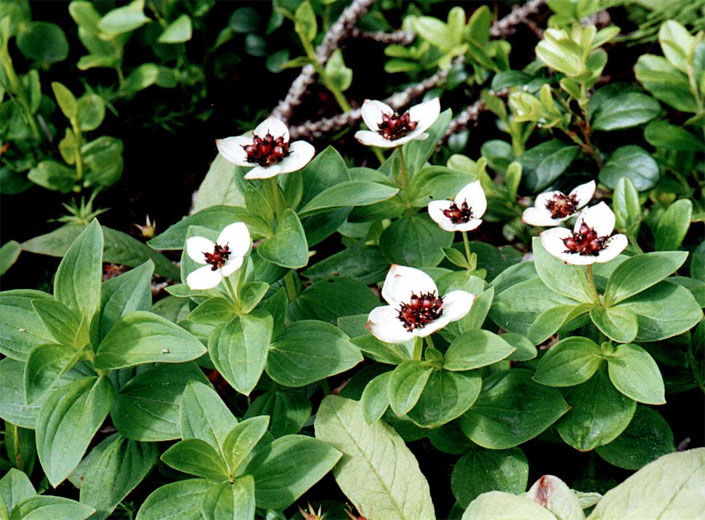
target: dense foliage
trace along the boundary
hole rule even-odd
[[[278,0],[245,4],[164,0],[46,4],[4,0],[0,2],[0,187],[4,208],[0,304],[0,519],[365,519],[696,520],[705,516],[703,401],[705,394],[705,38],[702,1],[675,13],[667,1],[533,0],[524,5],[380,0]],[[138,200],[169,225],[158,231],[153,217],[135,225],[125,208]],[[218,86],[232,78],[253,102]],[[190,181],[187,167],[205,161],[210,168]],[[49,216],[63,225],[47,230]],[[138,120],[146,144],[133,131]]]

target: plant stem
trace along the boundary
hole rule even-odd
[[[328,76],[324,68],[319,61],[312,45],[309,41],[301,37],[301,41],[307,56],[326,87],[333,95],[342,111],[347,112],[351,110],[352,108],[343,94],[333,83]]]
[[[25,94],[24,88],[18,78],[14,69],[11,58],[6,47],[0,48],[0,59],[10,84],[12,90],[25,113],[29,127],[35,140],[41,141],[41,134],[38,125]]]
[[[270,202],[274,207],[275,213],[278,221],[279,221],[285,208],[285,204],[281,190],[277,182],[276,177],[271,177],[265,181],[269,184],[269,188],[271,192],[271,198]]]
[[[239,307],[239,300],[230,280],[229,277],[224,277],[225,284],[228,291],[234,304],[238,307]]]
[[[71,123],[76,143],[76,147],[74,153],[75,162],[76,168],[76,179],[79,184],[83,177],[84,173],[83,162],[81,151],[82,134],[76,118],[75,117],[71,119]]]
[[[430,336],[426,336],[425,340],[426,338],[427,346],[430,348],[434,348],[435,350],[435,345],[432,339],[432,335],[428,335]]]
[[[377,147],[372,147],[373,152],[376,156],[380,163],[380,165],[384,164],[385,160],[385,158],[381,150]]]
[[[407,174],[403,152],[403,147],[399,147],[398,150],[399,151],[400,167],[401,183],[402,199],[406,201],[407,183]]]
[[[419,337],[415,337],[414,339],[412,359],[415,360],[421,360],[423,351],[423,338]]]
[[[291,302],[295,300],[297,296],[297,292],[294,277],[294,270],[289,270],[286,274],[284,278],[285,286],[289,301]]]
[[[466,231],[463,231],[462,233],[464,245],[465,252],[467,260],[469,266],[469,270],[474,270],[472,263],[471,256],[472,258],[471,251],[468,237]]]
[[[587,277],[589,286],[596,304],[601,305],[600,297],[595,284],[593,272],[593,265],[589,264],[586,269]]]

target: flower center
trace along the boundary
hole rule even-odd
[[[573,232],[571,237],[562,239],[566,247],[565,253],[576,253],[585,256],[597,256],[604,247],[608,237],[600,237],[594,229],[590,228],[583,222],[578,232]]]
[[[280,162],[289,155],[289,143],[285,141],[283,135],[275,139],[269,132],[263,137],[255,135],[253,139],[253,143],[249,145],[242,145],[247,155],[247,162],[256,163],[262,166],[270,166]]]
[[[402,323],[406,330],[410,332],[418,328],[424,328],[427,323],[439,318],[442,314],[442,309],[443,299],[436,296],[435,291],[416,295],[413,292],[409,303],[402,303],[398,311],[398,318]]]
[[[216,244],[212,253],[207,252],[203,252],[205,259],[206,263],[212,266],[210,270],[215,271],[219,268],[222,268],[229,258],[231,253],[227,244],[223,246]]]
[[[576,195],[567,196],[563,194],[558,194],[546,202],[546,207],[551,213],[553,219],[565,218],[571,215],[575,212],[577,205]]]
[[[399,139],[405,136],[416,128],[418,123],[410,120],[409,112],[407,112],[400,116],[396,112],[392,115],[382,114],[382,121],[378,127],[378,133],[388,140],[394,140]]]
[[[472,209],[468,206],[467,201],[463,201],[460,207],[454,202],[450,205],[448,209],[443,210],[443,213],[453,224],[466,223],[472,218]]]

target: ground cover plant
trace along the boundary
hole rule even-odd
[[[705,366],[705,42],[703,2],[618,1],[574,0],[469,3],[377,0],[169,1],[33,3],[13,0],[0,2],[0,189],[3,197],[0,260],[0,519],[378,519],[695,520],[705,517]]]

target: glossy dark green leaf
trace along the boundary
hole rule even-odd
[[[669,206],[659,219],[655,234],[655,249],[661,251],[679,249],[690,226],[693,209],[692,202],[686,198],[675,202]]]
[[[414,360],[409,360],[402,363],[393,371],[388,386],[388,396],[390,405],[397,415],[405,415],[416,403],[420,397],[427,382],[433,371],[433,367],[423,362]]]
[[[626,260],[617,267],[610,276],[605,291],[604,299],[606,304],[613,305],[654,285],[679,269],[687,259],[688,254],[684,252],[654,252],[639,255]]]
[[[69,518],[73,520],[83,520],[91,517],[95,510],[92,507],[70,499],[56,496],[44,495],[35,495],[37,496],[28,497],[19,502],[13,510],[10,520],[40,520],[46,518]]]
[[[245,414],[245,418],[263,415],[270,416],[269,430],[275,438],[299,432],[311,415],[312,405],[305,392],[294,390],[272,390],[264,393],[257,397],[252,403]]]
[[[453,420],[465,413],[473,404],[479,395],[482,384],[482,378],[478,372],[451,372],[441,369],[433,372],[427,382],[419,399],[415,406],[406,414],[414,423],[425,428],[436,428]]]
[[[629,398],[647,404],[665,404],[665,391],[663,379],[657,364],[648,352],[638,345],[630,344],[618,346],[612,356],[608,357],[609,378],[617,389]]]
[[[688,152],[699,151],[705,151],[705,145],[701,139],[682,127],[671,124],[663,120],[656,120],[647,125],[644,131],[644,137],[648,143],[655,147]]]
[[[590,339],[576,336],[563,339],[554,345],[541,357],[533,379],[542,384],[552,386],[573,386],[589,380],[598,369],[603,360],[599,346]]]
[[[592,127],[596,130],[613,131],[632,127],[645,123],[658,116],[662,111],[661,107],[657,100],[647,95],[636,92],[625,92],[605,100],[595,112],[593,116]]]
[[[638,320],[636,315],[630,310],[618,307],[595,307],[590,310],[590,317],[594,325],[611,340],[621,343],[627,343],[633,340],[636,336],[638,332]]]
[[[604,166],[599,175],[599,180],[609,188],[614,189],[621,178],[626,177],[631,180],[635,188],[639,191],[645,191],[654,187],[658,181],[660,174],[658,165],[654,159],[641,147],[634,145],[623,146],[614,151]]]
[[[372,424],[381,418],[389,407],[389,382],[394,372],[390,371],[381,374],[372,379],[365,387],[360,400],[361,405],[364,418],[368,424]]]
[[[355,247],[347,248],[317,263],[305,270],[302,274],[308,278],[315,281],[338,276],[357,280],[366,284],[372,284],[383,280],[390,265],[382,253],[379,247],[375,246],[360,245]]]
[[[697,108],[696,101],[692,93],[686,74],[678,70],[662,57],[649,54],[641,55],[633,68],[637,79],[643,86],[648,91],[661,101],[680,111],[689,112],[695,112]]]
[[[579,272],[582,267],[578,266],[569,265],[547,252],[543,246],[541,240],[537,237],[533,237],[532,246],[534,257],[534,265],[538,275],[547,287],[556,292],[573,300],[584,303],[594,301],[590,293]]]
[[[485,330],[475,330],[456,337],[451,343],[444,356],[443,366],[446,370],[457,371],[466,371],[489,365],[506,358],[514,352],[514,347],[505,341],[502,337]]]
[[[68,56],[69,45],[63,30],[57,25],[49,22],[40,21],[36,22],[32,22],[22,31],[17,39],[17,46],[24,55],[41,63],[46,65],[64,60]]]
[[[568,144],[554,138],[528,150],[518,159],[523,168],[522,180],[528,190],[532,193],[537,193],[547,187],[565,171],[576,156],[579,150],[576,145]]]
[[[419,268],[434,267],[440,263],[444,256],[441,248],[448,247],[452,244],[453,234],[440,229],[436,223],[432,221],[428,215],[405,216],[395,221],[383,231],[379,241],[379,245],[387,260],[391,263]]]
[[[220,482],[227,480],[229,475],[228,468],[225,461],[220,453],[208,443],[199,439],[187,439],[178,442],[165,451],[160,457],[162,461],[176,470],[213,481]]]
[[[369,313],[372,309],[380,305],[378,297],[362,282],[345,278],[333,278],[316,282],[301,293],[297,297],[288,307],[287,314],[291,321],[298,321],[308,319],[316,319],[333,323],[341,316],[345,316]]]
[[[386,200],[392,197],[398,193],[398,189],[375,182],[365,181],[347,181],[330,187],[321,192],[309,201],[298,213],[303,216],[323,210],[337,207],[350,206],[365,206]]]

